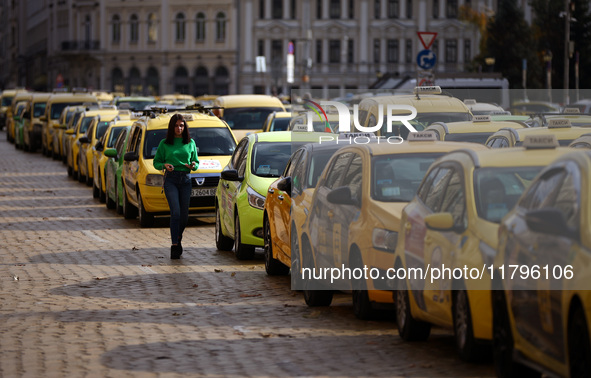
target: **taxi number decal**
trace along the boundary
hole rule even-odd
[[[221,170],[222,168],[221,163],[217,160],[200,160],[198,168],[200,170]]]

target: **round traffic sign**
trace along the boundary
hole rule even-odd
[[[433,68],[436,63],[437,59],[436,58],[436,54],[431,50],[423,50],[418,53],[417,58],[417,63],[420,68],[426,70]]]

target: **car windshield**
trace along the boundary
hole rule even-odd
[[[11,106],[13,98],[8,96],[7,97],[3,97],[2,100],[1,106]]]
[[[388,202],[410,202],[415,194],[430,165],[444,153],[414,153],[412,154],[402,154],[382,155],[374,157],[372,161],[371,182],[371,197],[377,201]]]
[[[532,167],[495,167],[479,168],[474,171],[474,190],[478,216],[491,222],[498,223],[515,204],[522,193],[530,184],[533,179],[543,167],[541,166],[536,166]]]
[[[110,122],[104,121],[99,121],[96,128],[96,138],[98,139],[102,138],[108,128],[108,127],[110,124]]]
[[[490,132],[488,133],[454,133],[445,135],[445,141],[471,142],[481,144],[485,144],[486,140],[494,133]]]
[[[107,141],[106,148],[111,148],[113,147],[115,142],[123,129],[125,129],[125,127],[113,127],[110,132],[109,137]]]
[[[310,164],[306,181],[306,187],[309,188],[315,188],[315,187],[322,172],[328,163],[333,154],[334,154],[335,150],[331,150],[329,151],[325,151],[313,155],[310,160]]]
[[[124,109],[129,109],[137,111],[143,110],[157,103],[154,101],[133,101],[121,100],[123,101],[118,101],[116,104],[118,108]]]
[[[45,113],[46,103],[35,103],[33,107],[33,117],[37,118],[42,116]]]
[[[191,138],[195,141],[198,153],[198,157],[209,156],[218,156],[231,155],[234,151],[236,144],[230,130],[224,127],[214,127],[210,128],[200,127],[190,127],[189,131]],[[144,158],[151,159],[155,156],[159,143],[166,138],[167,129],[156,130],[148,131],[145,139]]]
[[[557,141],[559,144],[559,146],[568,146],[575,140],[573,139],[558,139]],[[516,142],[515,146],[518,147],[524,146],[523,145],[523,141],[518,141],[520,142]]]
[[[283,142],[259,142],[254,144],[252,152],[251,162],[251,173],[260,177],[280,177],[286,166],[293,151],[300,147],[303,143]]]
[[[269,114],[275,111],[284,111],[284,109],[277,107],[244,107],[242,108],[225,108],[223,114],[223,118],[228,124],[231,129],[262,129],[263,125]]]
[[[287,130],[291,118],[276,118],[273,122],[270,131],[283,131]]]
[[[81,105],[84,103],[82,102],[66,102],[62,103],[52,103],[50,111],[51,111],[50,115],[50,119],[54,120],[59,119],[60,116],[65,107],[70,106]]]
[[[80,127],[78,131],[78,133],[86,133],[87,130],[91,123],[94,118],[95,117],[89,116],[91,117],[84,117],[81,121]]]

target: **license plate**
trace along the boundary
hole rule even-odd
[[[216,188],[212,188],[202,189],[198,188],[196,189],[192,189],[191,193],[191,197],[211,196],[214,196],[216,191]]]

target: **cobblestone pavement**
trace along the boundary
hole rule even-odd
[[[0,146],[0,377],[28,377],[243,376],[493,376],[492,363],[466,364],[458,360],[450,331],[436,329],[427,343],[402,343],[391,320],[359,321],[352,314],[350,296],[338,294],[332,307],[311,309],[306,306],[301,293],[291,291],[289,277],[270,277],[266,275],[261,254],[254,261],[238,262],[230,252],[216,251],[213,218],[192,218],[183,240],[185,251],[180,261],[169,260],[168,218],[157,219],[154,229],[140,229],[137,220],[125,220],[93,198],[91,188],[69,179],[62,163],[42,156],[15,150],[1,135]]]

